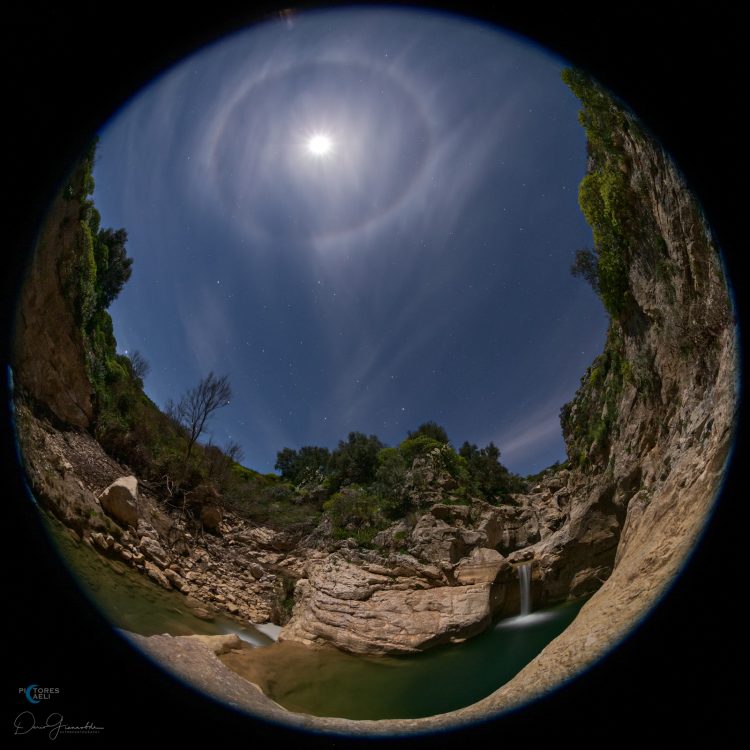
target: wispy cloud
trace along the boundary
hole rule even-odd
[[[198,291],[195,298],[188,299],[184,297],[179,297],[178,314],[182,324],[184,339],[195,360],[198,370],[205,372],[221,370],[225,364],[228,333],[231,329],[231,320],[219,296],[205,283]]]
[[[576,104],[566,109],[556,63],[542,60],[521,41],[475,24],[435,14],[391,13],[373,9],[301,16],[294,26],[264,24],[204,50],[160,78],[123,109],[103,138],[102,181],[119,213],[107,223],[128,228],[140,295],[123,295],[124,342],[148,340],[154,372],[148,384],[158,394],[177,395],[211,370],[229,375],[236,394],[231,407],[215,417],[217,440],[222,430],[245,443],[249,461],[270,464],[280,446],[334,441],[351,429],[395,432],[407,420],[435,418],[471,440],[496,441],[509,468],[532,464],[563,451],[557,412],[576,387],[592,324],[570,325],[567,315],[583,310],[564,284],[541,283],[554,272],[553,249],[562,243],[550,208],[586,165],[581,142],[579,166],[553,124],[560,115],[575,123]],[[331,160],[311,160],[304,149],[306,133],[328,131],[337,145]]]
[[[529,461],[544,455],[550,455],[557,447],[562,453],[562,433],[559,416],[560,407],[569,399],[569,395],[561,392],[547,399],[529,413],[521,416],[505,426],[494,439],[501,451],[501,462],[513,470],[526,474]]]

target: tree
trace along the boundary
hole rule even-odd
[[[506,467],[500,463],[500,449],[492,442],[482,449],[467,441],[460,447],[459,454],[466,462],[470,477],[476,488],[487,500],[492,501],[505,494],[519,490],[518,483],[518,478],[511,474]]]
[[[220,408],[227,405],[231,397],[231,387],[226,374],[218,378],[211,371],[199,384],[183,395],[176,405],[171,401],[167,404],[167,413],[174,419],[186,430],[188,441],[185,459],[189,459],[194,445],[205,429],[206,424],[211,415]]]
[[[376,472],[375,481],[372,486],[375,492],[380,498],[380,506],[385,516],[389,518],[400,518],[405,514],[408,504],[408,495],[403,491],[408,468],[399,448],[388,447],[381,450],[378,455],[378,467]]]
[[[133,260],[127,254],[125,246],[127,242],[127,232],[123,228],[116,230],[108,228],[99,231],[95,243],[96,281],[98,296],[98,308],[102,310],[107,309],[119,294],[125,284],[131,276]]]
[[[244,457],[244,451],[241,445],[237,441],[231,440],[225,445],[223,451],[224,455],[233,463],[240,463]]]
[[[445,444],[449,443],[449,439],[446,430],[434,421],[429,421],[422,424],[414,431],[408,432],[408,439],[413,439],[420,436],[424,436]]]
[[[312,446],[303,446],[299,451],[286,447],[277,453],[277,458],[274,468],[280,471],[283,478],[295,484],[301,484],[315,481],[320,479],[326,471],[330,456],[330,451],[326,447]]]
[[[297,451],[288,447],[286,447],[277,452],[277,459],[274,466],[281,474],[282,478],[290,481],[296,483],[299,456]]]
[[[350,432],[347,441],[340,441],[336,450],[332,453],[328,466],[331,478],[331,484],[333,489],[352,484],[370,484],[375,478],[375,474],[378,467],[378,454],[386,446],[374,435],[368,436],[359,432]]]
[[[592,250],[583,248],[576,251],[575,259],[571,266],[570,271],[573,276],[582,278],[589,283],[597,295],[600,295],[598,259]]]

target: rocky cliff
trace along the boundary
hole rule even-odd
[[[80,320],[77,319],[75,299],[83,273],[81,263],[91,251],[91,238],[81,214],[81,203],[90,188],[84,184],[91,169],[88,164],[71,175],[69,183],[53,202],[29,262],[27,279],[21,290],[16,318],[16,328],[13,350],[13,364],[17,382],[29,397],[64,424],[87,428],[92,418],[92,389],[87,375],[85,349]]]

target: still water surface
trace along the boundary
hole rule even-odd
[[[310,649],[294,643],[278,643],[264,649],[231,654],[221,658],[227,665],[263,688],[264,692],[288,710],[307,714],[357,719],[418,718],[461,708],[484,698],[507,682],[572,622],[584,602],[580,600],[525,616],[506,619],[495,624],[492,628],[462,644],[436,648],[418,655],[395,657],[357,657],[332,649]]]

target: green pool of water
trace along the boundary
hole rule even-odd
[[[529,615],[501,621],[484,633],[462,644],[437,648],[418,655],[399,657],[364,657],[351,655],[332,649],[309,649],[295,643],[280,643],[248,653],[229,655],[221,658],[228,666],[260,686],[275,701],[291,711],[321,716],[360,719],[416,718],[433,715],[464,707],[489,695],[513,677],[553,639],[572,622],[584,602],[580,600]]]

